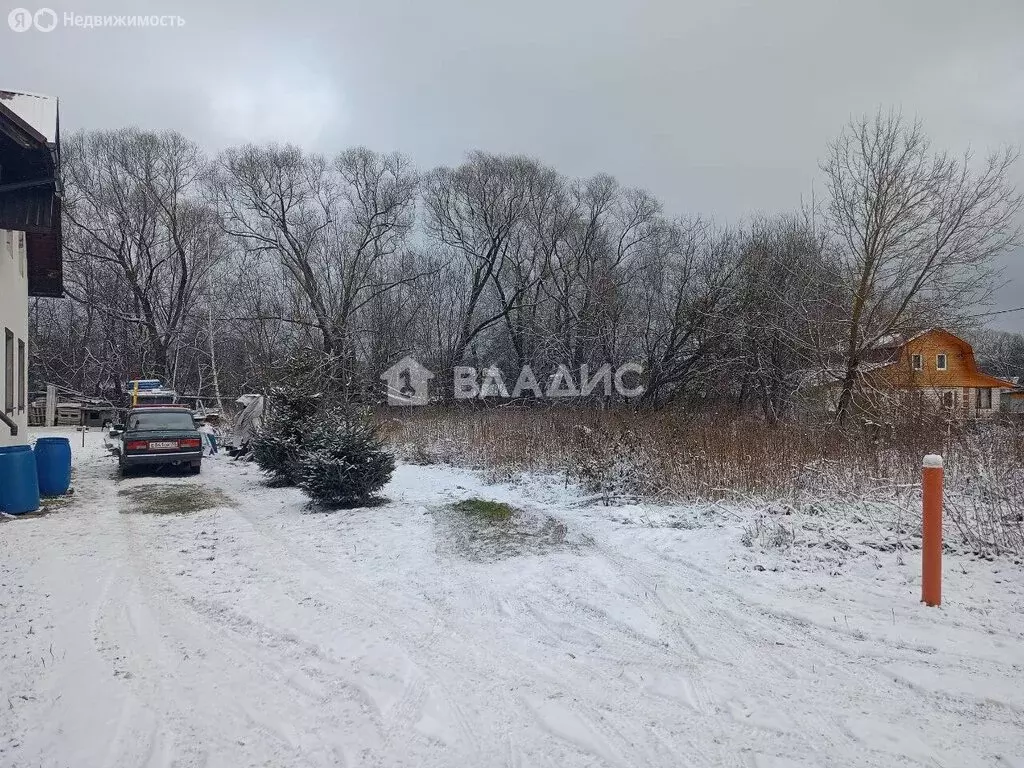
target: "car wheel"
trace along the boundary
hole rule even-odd
[[[200,460],[200,462],[195,462],[190,465],[188,470],[190,474],[196,475],[200,474],[202,465]]]
[[[122,477],[130,477],[133,472],[133,468],[126,464],[119,462],[119,472]]]

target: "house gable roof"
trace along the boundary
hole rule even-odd
[[[964,357],[966,370],[965,375],[953,378],[948,382],[948,386],[965,386],[1001,388],[1014,388],[1013,382],[983,373],[977,366],[972,345],[964,339],[943,328],[933,327],[898,337],[894,336],[883,340],[888,343],[873,348],[885,356],[877,359],[872,371],[892,372],[901,363],[909,362],[909,355],[918,354],[915,348],[922,345],[930,338],[940,338],[947,344],[960,350]],[[929,381],[929,385],[941,385],[941,382]]]

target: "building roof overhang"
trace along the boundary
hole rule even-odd
[[[29,293],[33,296],[63,297],[60,166],[59,116],[58,102],[54,98],[4,90],[0,90],[0,228],[24,232],[26,239]]]

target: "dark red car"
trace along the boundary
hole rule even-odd
[[[195,426],[191,410],[181,407],[156,406],[133,408],[128,411],[125,424],[115,426],[118,444],[119,468],[122,474],[129,474],[133,468],[173,465],[185,468],[193,474],[200,473],[203,453],[202,437]]]

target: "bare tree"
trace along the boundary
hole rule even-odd
[[[737,276],[742,260],[737,233],[718,229],[700,219],[664,225],[643,256],[635,299],[635,331],[647,379],[641,403],[657,407],[679,396],[721,362],[718,355],[724,347],[731,318],[729,307],[737,288]]]
[[[454,300],[461,311],[456,336],[450,344],[451,358],[442,362],[445,366],[458,363],[477,338],[490,327],[505,320],[510,331],[515,335],[518,325],[513,314],[522,312],[540,276],[542,250],[531,236],[530,215],[552,204],[557,193],[554,175],[528,158],[476,152],[459,168],[438,168],[428,177],[425,191],[426,229],[442,256],[454,259],[465,266]],[[522,340],[513,340],[520,345],[517,354],[523,356]]]
[[[742,242],[743,263],[738,276],[739,287],[731,313],[734,319],[730,329],[731,352],[724,395],[732,396],[740,405],[749,400],[758,403],[767,422],[776,423],[792,409],[795,395],[816,368],[817,350],[836,341],[836,308],[839,292],[835,269],[809,214],[755,218]]]
[[[331,363],[328,374],[349,388],[356,362],[356,314],[383,295],[419,277],[394,268],[394,262],[403,256],[413,221],[418,177],[402,155],[381,155],[361,147],[343,152],[330,163],[316,155],[308,155],[294,147],[247,147],[225,151],[217,160],[212,186],[227,234],[237,239],[249,254],[272,254],[281,268],[281,278],[294,287],[295,306],[289,320],[301,324],[312,324],[318,330],[320,347]]]
[[[984,328],[969,334],[979,367],[987,373],[1003,378],[1024,377],[1024,334]]]
[[[205,170],[205,159],[197,146],[175,132],[150,133],[132,129],[76,134],[64,143],[63,179],[66,191],[65,206],[67,269],[66,289],[70,297],[91,311],[98,311],[138,333],[144,349],[137,372],[175,379],[175,350],[206,283],[206,274],[218,257],[216,216],[199,195],[199,181]],[[120,375],[133,373],[122,369]]]
[[[919,122],[906,122],[899,113],[889,111],[852,122],[832,145],[823,166],[830,194],[827,219],[832,246],[837,249],[847,304],[843,367],[837,413],[841,422],[848,415],[864,354],[883,337],[938,320],[948,321],[985,298],[994,286],[993,258],[1021,240],[1015,221],[1022,207],[1022,197],[1013,190],[1007,175],[1018,154],[1010,149],[989,155],[975,170],[970,153],[957,157],[933,149]]]
[[[619,361],[623,314],[630,285],[637,273],[633,266],[646,247],[661,232],[660,203],[643,190],[623,190],[611,176],[601,175],[571,186],[571,203],[563,240],[553,248],[543,288],[550,305],[546,343],[559,361],[575,367],[585,362],[601,363]]]

